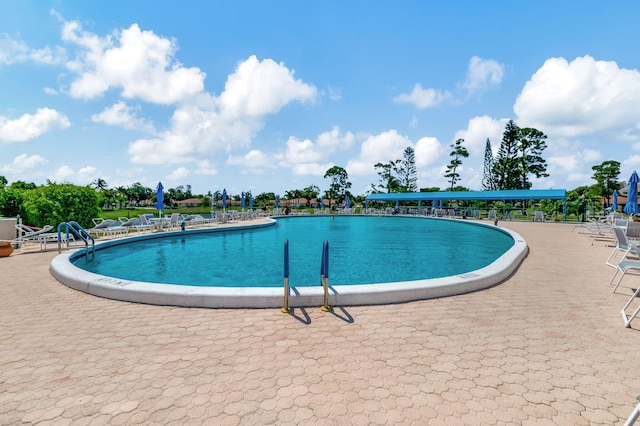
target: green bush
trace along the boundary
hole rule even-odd
[[[23,201],[20,207],[20,213],[23,223],[30,225],[41,227],[48,224],[55,226],[61,222],[75,221],[84,227],[92,227],[91,219],[97,217],[99,213],[98,202],[98,195],[94,189],[70,184],[50,184],[31,190],[23,191]]]

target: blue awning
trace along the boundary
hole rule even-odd
[[[371,194],[366,197],[366,201],[415,201],[438,200],[449,200],[466,201],[481,200],[496,201],[519,200],[566,200],[566,189],[549,189],[547,190],[512,190],[490,191],[457,191],[435,192],[423,192],[381,193]]]

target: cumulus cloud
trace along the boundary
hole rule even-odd
[[[493,85],[497,85],[501,83],[504,75],[504,66],[494,60],[489,59],[485,59],[475,56],[470,60],[466,79],[462,86],[471,94],[480,92]]]
[[[286,144],[286,151],[284,157],[285,161],[291,163],[311,163],[323,160],[333,153],[338,150],[347,150],[352,146],[355,140],[354,136],[350,131],[341,136],[340,130],[337,126],[331,130],[323,133],[318,136],[315,142],[308,139],[303,140],[299,140],[293,136],[289,138]]]
[[[316,88],[293,78],[293,73],[282,64],[278,64],[269,59],[259,62],[254,55],[239,65],[235,72],[228,77],[223,93],[218,97],[205,93],[199,95],[182,104],[172,115],[170,130],[161,133],[152,139],[139,139],[130,144],[128,151],[132,162],[137,163],[162,164],[196,161],[202,157],[212,156],[220,151],[230,151],[249,146],[256,133],[263,128],[266,115],[276,113],[285,105],[293,101],[306,101],[314,99],[317,93]]]
[[[506,123],[508,122],[508,119],[497,119],[487,116],[476,116],[469,120],[466,129],[457,131],[454,136],[453,140],[464,139],[464,145],[471,155],[483,156],[486,144],[486,140],[489,139],[491,143],[493,152],[495,156],[500,146]]]
[[[376,135],[372,135],[362,142],[360,149],[360,154],[358,159],[348,161],[346,168],[349,174],[360,175],[375,174],[375,169],[374,165],[379,162],[386,163],[390,160],[402,159],[404,151],[408,146],[413,147],[413,143],[405,136],[401,135],[394,129]],[[416,153],[416,163],[418,161]]]
[[[83,30],[78,21],[64,22],[62,33],[63,40],[76,45],[79,49],[77,56],[67,63],[67,68],[77,76],[71,84],[69,92],[75,98],[90,99],[101,96],[111,88],[121,89],[121,95],[126,98],[138,98],[148,102],[160,104],[173,104],[203,91],[205,74],[197,67],[187,68],[173,58],[177,50],[175,40],[164,38],[151,31],[142,31],[136,23],[128,28],[103,38]]]
[[[35,49],[30,47],[24,42],[13,38],[7,34],[0,35],[0,65],[11,65],[11,64],[31,61],[36,63],[54,65],[63,63],[66,59],[66,54],[65,49],[59,46],[51,47],[47,46],[41,49]]]
[[[423,109],[435,107],[447,101],[454,102],[461,102],[463,97],[483,92],[491,86],[497,85],[501,83],[504,75],[504,66],[496,61],[489,59],[485,59],[475,56],[470,59],[465,82],[457,84],[457,91],[453,92],[446,90],[431,88],[425,88],[419,83],[415,84],[411,93],[401,94],[395,97],[394,101],[398,103],[406,103],[414,105],[417,109]],[[460,93],[460,89],[466,90],[466,94]]]
[[[70,121],[65,115],[53,109],[47,108],[38,108],[35,114],[24,114],[16,119],[10,119],[6,117],[0,116],[0,142],[25,142],[36,138],[54,129],[64,129],[70,127]]]
[[[317,95],[316,88],[294,78],[294,72],[290,70],[282,63],[277,63],[270,59],[260,61],[253,55],[241,63],[233,74],[229,76],[226,82],[224,91],[220,96],[220,109],[223,116],[228,119],[235,119],[239,117],[259,117],[269,114],[277,113],[283,106],[294,100],[305,101],[314,99]]]
[[[8,174],[18,174],[18,175],[29,172],[34,171],[48,162],[45,158],[39,155],[32,155],[22,154],[15,157],[13,161],[9,164],[4,165],[0,166],[0,172]]]
[[[416,163],[416,167],[426,167],[432,165],[440,158],[444,151],[444,148],[437,138],[431,137],[423,137],[417,141],[414,148]]]
[[[189,169],[185,167],[180,167],[174,170],[166,176],[166,179],[170,181],[181,181],[189,177],[190,173]]]
[[[97,178],[100,177],[97,169],[92,166],[86,166],[82,167],[76,171],[68,165],[63,165],[55,171],[50,179],[54,182],[65,183],[72,183],[80,185],[88,185]]]
[[[452,94],[448,91],[444,91],[431,88],[424,89],[420,83],[417,83],[410,94],[401,94],[395,97],[394,101],[398,103],[408,103],[413,105],[419,109],[424,109],[437,106],[441,104],[447,100],[452,98]]]
[[[281,156],[274,154],[269,154],[257,149],[253,149],[243,156],[229,156],[226,162],[227,165],[239,166],[246,170],[242,173],[248,172],[256,174],[260,174],[264,173],[268,170],[272,170],[277,169],[277,165],[281,159]]]
[[[119,126],[128,129],[142,130],[148,133],[155,133],[155,130],[152,124],[141,118],[136,118],[136,111],[140,110],[139,106],[135,108],[128,106],[125,102],[121,101],[113,105],[104,109],[101,113],[92,115],[91,117],[93,122],[100,122],[111,125]]]
[[[334,166],[335,164],[331,162],[326,163],[300,163],[294,164],[291,168],[291,173],[296,176],[312,176],[323,177],[327,170]]]
[[[551,135],[572,137],[603,132],[618,139],[638,140],[638,111],[640,107],[640,72],[621,68],[613,61],[597,61],[588,55],[569,62],[563,58],[549,58],[526,84],[516,101],[514,107],[519,125],[537,128]]]

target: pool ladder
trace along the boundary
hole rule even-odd
[[[332,310],[328,303],[329,271],[329,245],[327,239],[323,243],[322,255],[320,271],[321,279],[321,285],[323,286],[324,302],[320,309],[324,312],[328,312]],[[289,298],[290,293],[289,280],[289,241],[285,239],[284,244],[284,305],[280,312],[286,313],[290,313]]]
[[[62,249],[61,242],[61,234],[64,227],[66,234],[67,249],[69,245],[69,234],[83,241],[85,245],[85,259],[88,261],[93,260],[95,256],[95,239],[80,225],[74,221],[60,223],[57,228],[58,236],[58,250],[60,254]],[[91,258],[88,257],[91,252]]]

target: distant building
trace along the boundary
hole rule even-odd
[[[203,200],[198,198],[190,198],[184,200],[176,201],[175,204],[179,207],[198,207],[202,206],[203,202]]]

